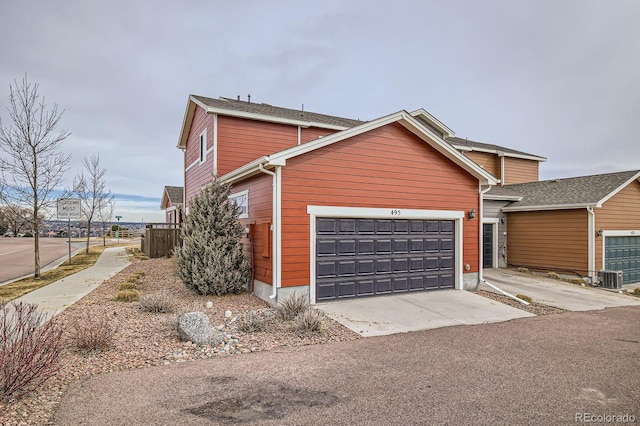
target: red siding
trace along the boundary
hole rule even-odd
[[[239,220],[246,227],[255,226],[253,235],[253,239],[243,238],[243,246],[246,256],[252,256],[253,271],[255,279],[270,284],[272,283],[272,258],[270,257],[271,251],[265,244],[270,244],[270,241],[265,241],[269,234],[263,235],[262,228],[272,223],[272,178],[270,175],[262,174],[241,182],[235,183],[232,187],[231,191],[232,193],[248,190],[248,218]],[[265,252],[269,257],[262,256]]]
[[[318,128],[316,127],[312,127],[308,128],[301,128],[301,143],[306,143],[331,134],[338,132],[335,130]]]
[[[307,205],[322,205],[397,209],[460,210],[468,211],[473,208],[479,211],[478,181],[403,127],[395,123],[289,160],[282,171],[282,286],[310,285],[309,268],[309,216],[306,211]],[[479,265],[479,226],[476,220],[464,220],[463,264],[471,264],[471,272],[477,272]]]
[[[277,152],[297,145],[298,127],[273,123],[223,116],[218,116],[218,175],[222,176],[260,157]]]
[[[184,155],[185,161],[185,207],[189,207],[190,201],[200,190],[204,185],[212,180],[213,172],[213,152],[207,152],[206,161],[202,163],[199,162],[200,152],[200,135],[206,127],[207,131],[207,150],[213,147],[213,117],[209,115],[200,107],[196,107],[192,124],[188,138]]]

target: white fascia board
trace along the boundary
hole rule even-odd
[[[290,119],[267,115],[220,108],[208,106],[205,110],[209,113],[213,113],[221,115],[269,122],[299,126],[303,128],[316,127],[337,130],[343,130],[349,128],[343,126],[321,123],[311,121]]]
[[[597,206],[597,207],[601,207],[603,203],[604,203],[614,196],[628,185],[635,180],[640,180],[640,171],[633,176],[602,199],[598,201]]]
[[[415,117],[421,115],[427,121],[435,127],[442,131],[445,137],[455,137],[455,132],[423,108],[421,108],[412,112],[411,111],[411,115]]]
[[[260,168],[260,164],[264,166],[269,164],[268,157],[261,157],[234,170],[224,175],[219,178],[221,182],[232,183],[240,180],[258,172]]]
[[[497,195],[485,194],[484,197],[485,200],[506,201],[520,201],[524,198],[521,196],[499,195]]]
[[[371,218],[408,219],[458,220],[456,219],[464,219],[465,211],[440,210],[425,210],[396,208],[398,209],[388,208],[347,207],[333,206],[323,206],[307,205],[307,214],[323,217]]]
[[[483,148],[472,147],[464,146],[452,142],[451,145],[455,147],[457,150],[470,152],[471,151],[483,152],[488,153],[494,154],[500,156],[523,159],[532,160],[540,162],[546,162],[548,158],[538,156],[506,152],[499,150],[494,150]]]
[[[600,207],[592,204],[566,204],[564,205],[553,205],[531,206],[527,206],[519,207],[515,206],[511,207],[505,207],[501,209],[505,212],[534,211],[560,210],[579,209],[591,207]]]
[[[200,106],[206,110],[202,103],[198,102],[191,96],[189,96],[188,102],[186,107],[180,134],[177,146],[177,148],[182,149],[186,149],[186,147],[188,136],[194,116],[196,105]]]
[[[428,143],[430,142],[425,140],[425,136],[436,144],[430,143],[431,146],[461,167],[479,179],[483,185],[497,185],[500,181],[491,174],[482,168],[476,163],[467,157],[463,155],[450,144],[414,118],[412,115],[406,115],[402,123],[404,127]]]

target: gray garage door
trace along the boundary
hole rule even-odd
[[[434,289],[454,288],[455,278],[455,232],[454,221],[443,220],[356,219],[352,218],[316,218],[316,301]]]
[[[636,236],[624,236],[622,237],[606,237],[605,242],[605,269],[610,270],[619,270],[623,271],[623,284],[640,282],[640,237]]]

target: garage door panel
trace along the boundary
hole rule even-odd
[[[355,255],[356,253],[356,244],[355,240],[339,240],[338,243],[338,253],[341,255]]]
[[[380,240],[376,241],[375,248],[376,246],[375,254],[380,255],[388,254],[392,253],[392,242],[389,238],[384,240]]]
[[[337,235],[336,228],[336,219],[318,218],[316,227],[317,229],[317,233],[321,235]]]
[[[409,279],[406,277],[400,277],[398,278],[394,278],[393,281],[393,288],[394,292],[402,292],[407,291]]]
[[[357,241],[358,249],[358,254],[364,255],[369,254],[375,254],[374,244],[374,240],[359,240]]]
[[[393,252],[396,253],[408,253],[409,249],[409,241],[406,239],[394,239],[393,242]]]
[[[317,301],[360,296],[367,296],[454,287],[454,252],[455,246],[454,221],[381,219],[330,219],[318,218],[316,238],[317,255],[316,264]]]
[[[607,236],[605,239],[605,269],[610,270],[619,270],[623,271],[623,283],[636,283],[640,282],[640,236],[629,236],[611,237]]]

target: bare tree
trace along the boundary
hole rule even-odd
[[[70,155],[60,152],[62,142],[71,134],[66,130],[56,131],[63,113],[58,111],[57,103],[50,110],[38,93],[39,84],[28,82],[26,74],[20,83],[15,80],[10,86],[8,113],[11,125],[5,128],[0,120],[0,148],[7,155],[0,159],[0,197],[3,204],[29,208],[34,236],[34,278],[40,278],[39,233],[39,219],[48,208],[54,205],[54,190],[61,185],[64,174],[69,168]]]
[[[98,212],[98,217],[102,224],[103,246],[106,246],[106,224],[111,222],[113,215],[115,207],[115,203],[114,199],[110,199],[108,203],[100,208]]]
[[[12,232],[14,237],[17,237],[20,232],[31,225],[31,211],[28,209],[23,207],[11,205],[0,208],[1,214],[8,229]]]
[[[114,197],[110,190],[106,190],[105,174],[107,170],[101,167],[99,155],[93,155],[89,158],[84,157],[83,162],[84,170],[81,170],[74,180],[74,191],[81,200],[82,215],[86,223],[87,234],[86,237],[86,252],[88,255],[90,241],[91,225],[94,219],[98,216],[100,211],[106,208],[110,202],[112,202]]]

